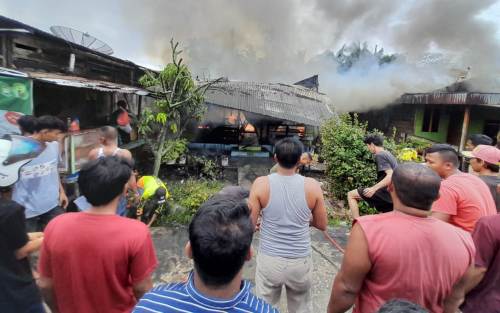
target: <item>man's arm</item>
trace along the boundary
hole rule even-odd
[[[29,241],[23,246],[19,249],[15,251],[15,255],[18,260],[25,258],[30,254],[40,249],[43,242],[43,233],[28,233]]]
[[[132,191],[133,191],[136,198],[137,199],[139,198],[139,194],[137,184],[136,178],[134,174],[132,174],[128,182],[128,189]],[[130,151],[126,149],[120,149],[120,156],[127,160],[133,164],[134,160],[132,155]]]
[[[366,197],[371,198],[375,193],[377,191],[388,186],[390,183],[392,178],[393,170],[391,169],[387,169],[386,171],[385,169],[386,176],[379,182],[373,186],[365,189],[364,194]]]
[[[369,257],[368,246],[364,233],[359,224],[354,224],[347,246],[340,271],[335,278],[328,307],[328,313],[340,313],[345,312],[351,308],[354,304],[357,296],[362,287],[365,277],[369,272],[372,265]]]
[[[262,186],[264,182],[264,177],[258,177],[254,182],[251,187],[250,194],[248,200],[248,204],[251,214],[251,218],[254,226],[257,228],[258,219],[260,215],[262,208],[262,204],[261,204],[259,195],[263,187]]]
[[[312,220],[310,225],[324,232],[327,229],[328,221],[327,213],[323,196],[323,192],[319,183],[315,180],[310,178],[306,178],[307,186],[307,191],[306,196],[312,196],[314,200],[312,208]]]
[[[131,256],[131,262],[129,266],[130,270],[131,283],[133,288],[134,295],[138,301],[147,291],[148,291],[153,287],[151,277],[158,263],[154,246],[150,232],[145,225],[143,231],[145,236],[141,245]]]
[[[98,150],[99,149],[95,148],[91,150],[88,155],[88,159],[89,161],[97,159],[97,154]]]
[[[137,300],[137,301],[142,298],[144,294],[153,288],[153,284],[151,276],[148,276],[148,277],[141,281],[133,285],[133,289],[134,295]]]
[[[37,282],[39,288],[42,296],[45,302],[49,307],[52,313],[57,313],[59,312],[56,304],[56,300],[53,285],[52,279],[50,278],[41,276]]]
[[[60,180],[59,183],[59,205],[65,209],[66,209],[69,203],[68,199],[63,186]]]
[[[472,264],[464,275],[453,287],[452,291],[444,301],[444,313],[454,313],[458,312],[460,305],[464,302],[465,296],[467,293],[480,283],[483,278],[487,268],[480,267],[476,267]]]

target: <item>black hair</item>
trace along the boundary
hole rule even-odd
[[[369,134],[367,135],[366,135],[363,141],[364,143],[368,145],[373,143],[374,145],[379,147],[383,147],[384,137],[378,134]]]
[[[399,165],[394,171],[392,177],[392,183],[399,199],[404,205],[426,211],[430,210],[433,202],[438,199],[441,181],[441,178],[430,168],[424,165],[410,162]]]
[[[38,132],[42,130],[59,130],[62,132],[66,132],[67,130],[67,125],[60,119],[54,116],[50,115],[45,115],[43,116],[42,116],[37,119],[36,128],[35,128],[37,133]]]
[[[19,118],[17,122],[21,131],[22,135],[29,134],[33,134],[36,132],[37,124],[38,123],[37,118],[31,115],[24,115]]]
[[[468,137],[468,138],[472,143],[474,146],[483,145],[492,145],[493,143],[493,139],[486,135],[482,134],[474,134]]]
[[[275,148],[275,154],[278,162],[283,168],[290,169],[294,168],[298,163],[302,154],[304,149],[302,144],[298,139],[288,137],[280,140],[276,143]]]
[[[126,109],[127,107],[127,102],[124,100],[120,100],[117,102],[117,106],[121,108]]]
[[[378,313],[429,313],[429,311],[428,311],[419,305],[406,300],[398,299],[394,299],[387,302],[383,305],[381,306],[377,312]]]
[[[458,168],[459,164],[458,154],[454,147],[448,144],[435,144],[426,149],[426,154],[431,153],[438,153],[444,162],[448,162],[453,164],[456,168],[457,166]]]
[[[495,173],[499,173],[500,171],[500,166],[498,164],[494,164],[490,163],[484,161],[485,167]]]
[[[192,249],[194,264],[196,270],[201,279],[207,286],[218,287],[224,286],[231,282],[241,269],[249,252],[254,231],[254,227],[250,217],[250,211],[245,203],[241,201],[235,201],[223,196],[223,198],[214,198],[207,201],[201,206],[193,218],[189,226],[189,238]]]
[[[80,171],[78,180],[78,184],[81,192],[87,199],[89,203],[95,206],[99,206],[107,204],[124,192],[124,188],[132,173],[132,166],[127,160],[117,157],[111,156],[96,159],[85,164]]]

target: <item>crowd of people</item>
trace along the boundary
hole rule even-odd
[[[46,312],[44,303],[54,312],[276,312],[285,288],[288,312],[314,312],[318,310],[312,299],[313,267],[310,226],[326,232],[328,221],[321,184],[314,179],[300,175],[299,169],[312,159],[297,139],[285,137],[275,145],[276,166],[270,174],[256,179],[249,193],[237,187],[226,188],[201,206],[189,225],[185,254],[193,261],[193,268],[184,281],[153,286],[153,275],[159,266],[149,227],[138,218],[125,218],[124,204],[127,192],[141,198],[141,186],[150,195],[163,184],[153,177],[137,184],[130,152],[117,147],[119,132],[112,126],[100,128],[100,146],[90,152],[88,161],[79,172],[78,185],[83,198],[81,212],[64,213],[68,200],[58,174],[59,150],[58,140],[67,130],[64,122],[52,116],[33,117],[25,116],[19,122],[23,136],[10,135],[0,139],[0,233],[0,312],[28,313]],[[346,196],[354,220],[340,270],[334,278],[329,305],[320,311],[345,312],[354,307],[354,312],[500,312],[500,218],[498,205],[500,149],[481,143],[463,156],[469,159],[472,174],[460,171],[460,156],[451,145],[436,144],[427,149],[425,156],[426,164],[400,163],[383,145],[383,137],[370,134],[364,141],[377,163],[378,179],[376,185],[355,189]],[[256,261],[255,288],[243,278],[243,265],[254,257],[252,243],[255,232],[260,232]],[[360,216],[359,201],[366,201],[381,214]],[[33,271],[29,263],[29,255],[39,250],[37,269]]]

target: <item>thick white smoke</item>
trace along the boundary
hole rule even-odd
[[[192,67],[194,73],[202,78],[224,76],[237,80],[263,81],[291,83],[314,74],[320,74],[320,89],[330,96],[339,111],[365,110],[386,105],[405,92],[424,92],[443,87],[455,81],[458,75],[453,69],[465,69],[470,66],[472,74],[479,83],[475,87],[480,89],[497,87],[492,78],[499,66],[499,45],[495,35],[497,30],[493,24],[477,16],[494,4],[494,0],[415,0],[411,1],[385,0],[310,0],[216,0],[198,1],[194,0],[174,1],[147,0],[139,1],[123,1],[123,13],[130,24],[144,34],[147,52],[153,58],[164,63],[169,61],[169,41],[172,36],[185,48],[185,59]],[[399,54],[398,61],[381,66],[373,59],[369,58],[355,64],[349,71],[339,72],[331,55],[344,44],[351,42],[368,42],[372,48],[377,44]],[[444,55],[445,62],[418,62],[431,52],[438,52]]]

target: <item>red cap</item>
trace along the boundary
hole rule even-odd
[[[488,163],[493,164],[498,164],[500,161],[500,150],[497,148],[493,146],[485,145],[478,145],[471,153],[473,157],[480,159]]]

